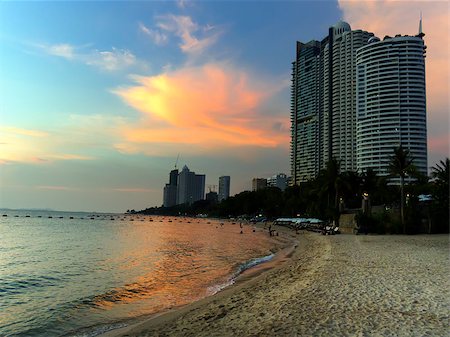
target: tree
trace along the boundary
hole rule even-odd
[[[404,185],[405,181],[405,177],[410,174],[415,170],[413,163],[414,159],[411,155],[409,149],[404,149],[401,145],[393,150],[394,152],[390,159],[389,168],[391,175],[400,177],[400,190],[401,198],[400,202],[401,218],[401,222],[403,229],[403,233],[406,234],[406,228],[404,212],[405,204]]]
[[[447,159],[445,161],[441,160],[435,167],[432,167],[432,172],[431,174],[432,178],[436,179],[436,182],[443,185],[448,186],[449,184],[450,169],[449,168],[449,158],[445,158]]]
[[[442,160],[432,168],[431,176],[433,180],[433,200],[432,204],[433,210],[433,214],[435,218],[434,222],[438,225],[436,229],[439,232],[448,232],[449,228],[449,214],[450,208],[449,195],[450,183],[449,185],[450,175],[450,166],[449,157],[444,160],[446,161]]]
[[[340,165],[339,161],[334,158],[327,162],[325,169],[320,171],[318,176],[315,182],[316,182],[319,189],[319,194],[321,197],[326,196],[326,201],[328,216],[332,218],[338,225],[339,217],[339,197],[343,184],[343,180],[340,173]],[[333,205],[331,202],[332,197],[334,200]]]

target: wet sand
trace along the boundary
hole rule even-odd
[[[248,273],[244,273],[237,283],[215,295],[181,308],[102,335],[110,337],[123,336],[349,336],[440,336],[449,335],[450,286],[449,239],[448,235],[414,236],[364,236],[346,235],[324,236],[316,233],[302,232],[296,236],[297,246],[294,250],[286,250],[269,264],[264,264]],[[288,236],[295,236],[291,231],[281,230]]]

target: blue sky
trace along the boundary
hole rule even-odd
[[[289,91],[291,64],[295,56],[295,40],[323,39],[329,27],[341,18],[348,19],[353,28],[368,29],[357,15],[360,8],[332,1],[205,1],[109,2],[0,2],[0,9],[0,133],[2,150],[0,157],[0,207],[101,211],[121,211],[131,208],[139,209],[162,204],[162,189],[179,153],[179,168],[185,164],[198,173],[206,174],[207,184],[218,184],[219,175],[231,175],[231,193],[249,189],[253,177],[264,177],[280,172],[289,173]],[[444,153],[448,128],[442,128],[442,105],[432,108],[437,111],[431,121],[436,120],[436,159]],[[367,5],[371,25],[384,22],[383,12],[370,14],[371,7]],[[407,25],[401,34],[415,34],[416,20],[411,28]],[[384,0],[379,9],[393,11]]]

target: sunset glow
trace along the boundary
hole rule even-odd
[[[0,87],[2,96],[0,130],[1,207],[48,207],[62,209],[122,210],[160,205],[163,186],[179,154],[179,166],[186,164],[195,171],[207,174],[207,184],[216,185],[220,175],[232,175],[232,194],[251,188],[251,178],[258,176],[264,177],[282,172],[290,175],[290,82],[296,42],[324,38],[329,27],[342,18],[354,28],[371,31],[381,38],[385,35],[416,35],[421,11],[427,54],[426,60],[429,167],[449,155],[448,87],[449,79],[449,26],[448,3],[438,1],[349,1],[239,2],[173,2],[55,2],[43,3],[21,2],[1,2],[2,48]]]

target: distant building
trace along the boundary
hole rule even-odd
[[[204,199],[205,191],[205,175],[198,175],[190,171],[186,164],[178,175],[177,188],[177,204],[191,204],[196,201]]]
[[[176,205],[177,203],[177,185],[178,173],[178,169],[174,169],[170,173],[169,183],[165,185],[164,189],[163,202],[163,206],[166,207],[171,207]]]
[[[217,192],[213,191],[209,191],[211,192],[206,193],[206,200],[214,204],[218,202],[219,201]]]
[[[221,202],[221,201],[226,199],[229,198],[230,194],[230,176],[223,176],[219,177],[219,184],[218,201]]]
[[[253,178],[252,181],[252,191],[257,191],[263,189],[267,187],[267,179],[263,178]]]
[[[267,181],[267,186],[274,187],[276,187],[282,190],[283,191],[286,189],[288,181],[286,174],[282,173],[278,173],[280,174],[272,175],[274,176],[268,178]]]

